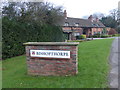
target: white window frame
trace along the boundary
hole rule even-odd
[[[79,26],[79,23],[75,23],[75,26]]]
[[[67,22],[66,21],[64,25],[66,26],[69,26],[69,23]]]
[[[81,34],[77,32],[76,33],[75,31],[74,36],[79,36]]]

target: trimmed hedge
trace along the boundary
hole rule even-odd
[[[111,36],[116,37],[120,36],[120,34],[115,34]]]
[[[86,40],[69,40],[66,42],[84,42]]]
[[[109,35],[102,35],[101,38],[105,38],[109,37]]]
[[[4,17],[2,20],[2,48],[3,52],[2,50],[2,58],[4,59],[12,57],[19,55],[21,55],[25,53],[25,46],[24,48],[23,43],[28,42],[56,42],[63,41],[64,39],[63,33],[61,28],[57,26],[45,24],[46,25],[39,25],[32,23],[34,24],[22,23],[18,22],[15,20],[9,20],[8,18]]]
[[[94,35],[91,37],[95,38],[99,38],[101,36]]]
[[[98,35],[94,35],[90,37],[97,38],[103,38],[112,37],[112,35],[100,35],[102,36]]]

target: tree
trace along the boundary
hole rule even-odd
[[[32,2],[24,3],[20,3],[10,2],[12,3],[8,3],[7,6],[4,6],[2,12],[3,12],[2,23],[2,33],[3,31],[2,38],[2,55],[3,59],[8,58],[19,55],[24,54],[25,49],[23,45],[23,43],[28,42],[56,42],[63,41],[64,39],[62,28],[56,25],[61,19],[62,21],[63,15],[62,8],[60,7],[53,7],[51,4],[47,3],[30,3]]]
[[[96,18],[100,19],[105,16],[104,15],[104,14],[99,12],[97,12],[93,14],[93,17]]]
[[[102,19],[100,21],[107,27],[116,28],[117,26],[117,21],[115,20],[114,19],[112,16],[108,16],[106,17],[102,17]]]
[[[63,16],[62,7],[52,7],[54,6],[49,3],[37,2],[32,3],[34,2],[10,2],[9,1],[8,6],[4,6],[3,9],[2,14],[3,12],[3,17],[4,15],[10,18],[10,19],[14,19],[13,18],[19,21],[20,22],[33,22],[37,24],[43,24],[47,23],[50,24],[54,24],[54,25],[58,23],[58,21],[62,20],[63,18]]]
[[[95,19],[97,18],[100,19],[105,16],[104,15],[104,14],[99,12],[94,13],[92,15],[94,20]],[[88,19],[89,15],[85,15],[87,16],[83,16],[84,19]]]
[[[116,29],[116,30],[120,35],[120,24]]]
[[[119,19],[118,18],[118,9],[112,9],[114,10],[110,10],[110,14],[113,18],[115,20]]]

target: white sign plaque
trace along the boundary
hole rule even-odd
[[[56,50],[30,50],[30,56],[33,57],[39,57],[52,58],[70,58],[70,51]]]

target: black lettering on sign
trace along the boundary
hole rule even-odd
[[[39,52],[36,52],[37,55],[39,55]]]
[[[68,53],[66,53],[66,56],[68,56]]]
[[[36,52],[36,55],[41,55],[54,56],[69,56],[67,52]]]

